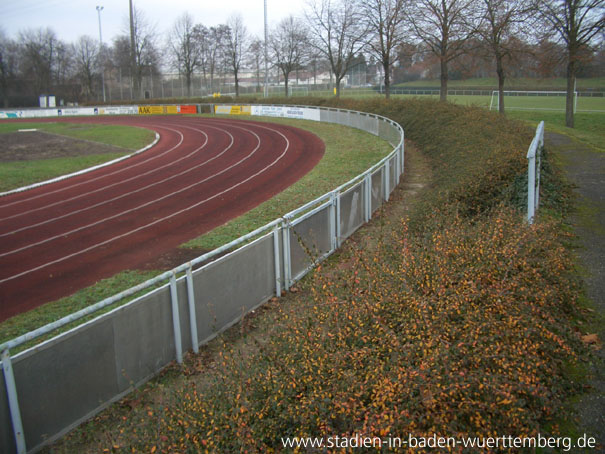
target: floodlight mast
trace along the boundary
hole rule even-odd
[[[103,51],[102,31],[101,24],[101,11],[105,8],[102,6],[96,6],[96,9],[98,13],[99,33],[99,38],[100,46],[99,51],[101,55]],[[101,57],[101,61],[102,85],[103,101],[105,104],[106,100],[105,84],[104,77],[104,62],[102,58]]]
[[[267,14],[267,0],[264,0],[264,39],[265,73],[264,98],[268,98],[268,37]]]

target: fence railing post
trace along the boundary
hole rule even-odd
[[[171,303],[172,309],[172,316],[173,324],[176,355],[177,362],[181,365],[183,361],[182,348],[182,341],[180,325],[180,320],[178,304],[178,296],[176,282],[176,274],[177,273],[173,272],[170,282]]]
[[[533,223],[535,212],[535,156],[528,157],[528,194],[527,217],[529,224]]]
[[[389,160],[386,160],[383,168],[384,182],[384,198],[385,202],[389,200],[390,192],[390,164]]]
[[[281,262],[280,258],[279,237],[279,233],[281,229],[281,225],[276,225],[273,231],[274,260],[275,278],[275,287],[276,297],[280,298],[281,294],[281,289],[282,285],[281,280]]]
[[[282,229],[283,256],[284,270],[284,290],[289,290],[291,283],[291,265],[290,242],[290,228],[289,220],[286,218],[284,221]]]
[[[530,224],[534,222],[535,213],[538,207],[539,201],[540,170],[541,162],[541,152],[544,141],[544,122],[542,121],[538,126],[534,138],[531,143],[527,154],[528,164],[528,189],[527,212],[527,219]]]
[[[16,385],[13,371],[10,353],[9,349],[4,349],[1,354],[5,385],[6,387],[10,412],[15,442],[18,454],[26,454],[26,447],[19,405],[18,401]]]
[[[188,301],[190,322],[190,326],[193,350],[195,353],[199,353],[199,345],[197,327],[197,321],[195,301],[195,296],[193,283],[192,268],[190,265],[187,269],[186,274],[188,297]]]
[[[335,199],[336,221],[336,248],[339,248],[342,243],[341,235],[342,237],[341,226],[341,196],[340,192],[336,192]]]
[[[364,221],[368,223],[371,218],[372,214],[372,177],[370,173],[367,173],[364,179]]]

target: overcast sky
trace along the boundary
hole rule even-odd
[[[16,39],[18,32],[29,28],[50,27],[56,32],[60,40],[74,43],[80,35],[89,35],[98,39],[99,34],[98,25],[97,5],[105,7],[101,13],[103,42],[110,42],[116,36],[124,33],[128,14],[128,0],[0,0],[0,28],[8,37]],[[134,0],[136,7],[142,11],[150,24],[156,25],[157,33],[161,35],[158,41],[164,44],[166,34],[171,28],[174,22],[183,12],[188,11],[193,17],[195,22],[209,26],[225,23],[232,14],[241,13],[248,30],[259,37],[263,36],[264,10],[264,0]],[[306,0],[267,0],[269,26],[289,15],[302,15]]]

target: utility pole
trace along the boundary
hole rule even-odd
[[[98,13],[99,33],[100,50],[101,60],[102,85],[103,101],[105,104],[106,100],[105,84],[104,75],[104,69],[103,46],[102,36],[101,19],[101,11],[105,8],[102,6],[95,6]]]
[[[267,98],[268,96],[268,37],[267,14],[267,0],[264,0],[264,43],[265,65],[265,76],[264,97]]]
[[[129,7],[130,29],[131,58],[131,79],[132,81],[131,86],[134,86],[134,97],[138,96],[139,89],[138,86],[138,82],[135,84],[137,80],[135,75],[136,65],[135,35],[134,16],[133,5],[132,0],[129,0]]]

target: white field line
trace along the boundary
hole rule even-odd
[[[268,127],[256,125],[259,127],[273,131],[282,136],[286,142],[286,146],[283,151],[274,161],[258,171],[239,182],[205,199],[171,214],[139,227],[90,246],[84,249],[62,257],[9,277],[0,280],[0,284],[23,276],[90,251],[97,248],[145,229],[198,207],[246,183],[261,174],[281,160],[285,155],[289,149],[290,143],[286,136],[279,131]],[[252,153],[216,174],[205,179],[206,181],[219,175],[242,163],[255,153],[260,147],[260,138],[253,132],[249,130],[248,131],[258,138],[258,145]],[[158,200],[164,199],[170,196],[181,192],[203,182],[199,182],[165,196]],[[153,203],[149,202],[141,206],[127,211],[131,212],[137,209]],[[57,237],[62,237],[74,232],[67,232]],[[98,221],[92,225],[100,224],[102,221]],[[118,216],[118,215],[107,218],[111,219]],[[246,130],[248,128],[238,128]]]

